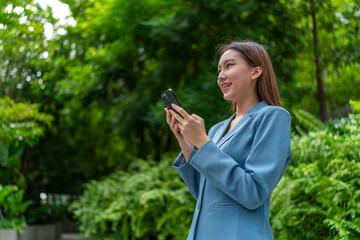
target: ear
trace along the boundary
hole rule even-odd
[[[259,67],[256,67],[253,69],[251,79],[254,80],[258,79],[261,75],[262,73],[262,68],[258,66]]]

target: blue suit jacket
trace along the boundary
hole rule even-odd
[[[291,157],[290,142],[290,130],[291,122],[289,113],[285,109],[274,106],[269,106],[266,102],[262,101],[249,110],[237,124],[222,138],[225,131],[235,115],[217,124],[210,129],[208,134],[211,139],[198,151],[194,150],[189,161],[185,163],[182,153],[178,156],[173,165],[184,181],[197,202],[190,231],[187,240],[236,240],[240,239],[249,240],[263,240],[274,239],[269,222],[270,195],[272,191],[279,181],[289,163]]]

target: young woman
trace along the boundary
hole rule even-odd
[[[179,144],[182,152],[176,160],[173,165],[184,181],[197,202],[189,234],[187,240],[236,240],[240,239],[249,240],[263,240],[274,239],[269,222],[270,195],[281,178],[290,160],[291,155],[290,146],[290,128],[291,122],[289,113],[284,109],[280,107],[280,100],[272,65],[268,54],[262,46],[256,43],[248,41],[230,43],[220,47],[219,52],[220,58],[218,66],[218,84],[226,100],[232,101],[234,113],[230,118],[215,125],[206,133],[203,119],[195,114],[189,115],[183,108],[173,105],[174,109],[180,113],[184,118],[171,110],[165,109],[167,121]]]

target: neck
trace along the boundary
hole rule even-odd
[[[239,116],[240,118],[244,116],[248,111],[258,103],[260,102],[258,97],[256,96],[253,97],[244,99],[244,100],[234,102],[236,103],[236,115],[237,119]]]

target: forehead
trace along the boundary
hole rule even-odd
[[[229,49],[227,50],[222,54],[220,59],[219,62],[219,66],[226,62],[226,61],[233,60],[242,60],[241,55],[239,52],[233,49]]]

